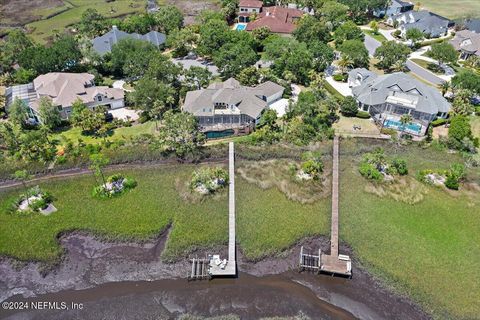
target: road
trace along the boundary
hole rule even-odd
[[[365,33],[365,38],[364,43],[368,51],[370,56],[373,57],[374,54],[376,49],[380,46],[381,46],[381,43],[372,37],[366,34]]]
[[[421,78],[435,85],[439,85],[446,81],[445,80],[437,76],[431,72],[421,67],[413,62],[409,60],[407,60],[406,65],[409,70],[416,75]]]

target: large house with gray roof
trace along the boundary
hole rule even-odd
[[[437,118],[446,118],[450,109],[450,103],[443,97],[439,91],[434,88],[427,85],[404,73],[397,73],[382,75],[380,76],[362,69],[355,69],[349,72],[349,77],[348,82],[352,89],[352,93],[359,105],[359,109],[370,113],[374,120],[382,126],[404,131],[413,135],[420,136],[424,135],[431,121]],[[412,118],[412,122],[405,126],[400,123],[401,115],[409,114]]]
[[[460,58],[465,60],[472,56],[480,56],[480,34],[469,30],[461,30],[456,33],[454,38],[448,42],[453,45],[456,50],[460,52]]]
[[[374,10],[373,15],[377,17],[388,17],[409,11],[413,10],[414,9],[414,5],[413,3],[400,0],[393,0],[388,3],[387,8],[383,8]]]
[[[242,86],[236,79],[231,78],[223,82],[214,83],[205,89],[188,91],[183,105],[182,110],[193,114],[198,120],[203,132],[208,132],[231,130],[235,131],[235,133],[248,132],[255,127],[263,111],[274,102],[282,98],[284,87],[270,81],[261,84],[255,87]]]
[[[392,16],[387,19],[387,24],[393,25],[396,21],[403,37],[409,29],[415,28],[423,32],[428,37],[435,38],[447,35],[449,28],[453,27],[456,23],[446,18],[425,10],[419,11],[410,11]]]
[[[94,79],[94,75],[87,73],[70,73],[56,72],[41,75],[34,79],[33,83],[9,87],[6,91],[6,99],[7,113],[10,105],[17,99],[23,100],[30,110],[30,116],[34,122],[41,122],[39,111],[39,102],[42,97],[46,97],[50,99],[54,105],[58,107],[62,119],[68,119],[72,111],[72,104],[78,100],[82,101],[86,106],[92,110],[99,106],[105,106],[108,110],[117,109],[124,107],[124,93],[122,89],[111,88],[106,86],[95,86]]]
[[[142,35],[135,33],[129,33],[119,30],[116,26],[112,26],[112,30],[101,36],[97,37],[92,40],[92,43],[94,51],[101,55],[111,52],[113,45],[117,44],[120,40],[125,39],[134,39],[141,40],[149,42],[157,47],[162,46],[166,41],[166,35],[162,33],[155,31],[150,31],[149,33]]]

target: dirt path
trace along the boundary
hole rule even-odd
[[[28,181],[29,184],[37,182],[45,181],[55,179],[59,179],[78,176],[92,174],[92,170],[85,168],[71,168],[52,173],[42,175],[42,174],[37,175],[36,177]],[[174,165],[182,164],[177,160],[160,160],[162,161],[146,162],[141,162],[126,164],[116,164],[107,166],[105,170],[110,171],[124,169],[131,169],[147,167]],[[0,180],[0,190],[12,188],[20,186],[22,183],[16,180]],[[197,162],[195,164],[202,164],[209,163],[214,164],[227,162],[226,156],[223,160],[222,158],[209,159]]]

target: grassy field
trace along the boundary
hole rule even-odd
[[[476,117],[471,117],[471,121],[470,121],[472,129],[472,134],[473,132],[474,137],[476,137],[480,138],[480,116],[474,116]]]
[[[451,192],[422,185],[421,201],[413,205],[393,199],[388,188],[384,193],[369,190],[369,184],[358,173],[358,164],[362,154],[378,146],[383,146],[388,156],[399,156],[407,160],[410,171],[405,190],[419,185],[414,178],[416,171],[423,169],[447,169],[452,163],[461,161],[460,155],[412,146],[405,146],[381,141],[348,139],[341,142],[340,205],[340,238],[350,245],[361,263],[399,292],[411,296],[439,319],[473,319],[479,314],[480,278],[474,274],[480,267],[480,191],[463,187],[461,191]],[[180,195],[178,184],[188,180],[194,167],[185,165],[124,171],[139,181],[139,186],[129,193],[112,200],[95,200],[89,195],[94,182],[92,176],[41,183],[41,187],[53,193],[57,198],[55,204],[59,211],[49,216],[20,217],[4,213],[6,203],[21,190],[12,190],[0,193],[0,254],[27,259],[53,260],[62,252],[55,237],[61,232],[68,230],[87,230],[110,238],[131,239],[144,239],[152,237],[172,222],[173,227],[164,257],[172,258],[198,247],[205,247],[227,243],[227,195],[225,191],[217,197],[197,203],[186,202]],[[324,198],[311,204],[302,204],[290,200],[275,187],[263,190],[255,184],[249,183],[237,173],[237,232],[240,248],[251,260],[279,252],[305,236],[329,233],[330,198]],[[468,169],[468,181],[480,184],[480,169]]]
[[[61,32],[69,26],[80,21],[82,13],[88,8],[93,8],[107,17],[117,17],[145,11],[146,0],[117,0],[113,2],[107,2],[104,0],[91,0],[87,1],[83,0],[70,0],[66,5],[69,9],[48,19],[39,20],[25,25],[28,29],[32,30],[31,37],[39,43],[46,43],[56,31]],[[41,13],[42,16],[50,14],[50,12],[46,13]],[[52,10],[51,8],[43,10]]]
[[[122,139],[126,139],[143,134],[155,134],[155,121],[150,121],[142,124],[137,124],[130,127],[123,127],[115,129],[107,139],[111,141],[116,141]],[[81,128],[77,128],[68,128],[67,130],[54,133],[53,138],[59,140],[62,145],[66,139],[76,142],[81,138],[85,143],[92,144],[100,143],[104,140],[101,138],[89,135],[83,135]]]
[[[183,200],[177,187],[178,181],[186,181],[195,167],[189,166],[177,166],[125,171],[127,175],[134,177],[139,183],[137,187],[126,195],[110,200],[99,200],[92,198],[91,193],[94,182],[93,176],[42,183],[39,185],[57,197],[54,204],[60,210],[50,216],[40,216],[22,217],[6,214],[5,210],[9,200],[22,191],[18,190],[0,194],[0,254],[18,257],[22,259],[53,260],[62,252],[56,241],[56,236],[61,232],[67,230],[87,230],[110,238],[131,239],[145,239],[153,237],[170,223],[174,225],[167,245],[166,258],[172,258],[198,247],[206,247],[227,242],[227,221],[228,213],[226,192],[219,197],[198,203],[191,203]],[[254,259],[277,252],[286,248],[302,237],[327,232],[329,200],[322,201],[311,205],[300,206],[296,203],[288,200],[282,193],[275,189],[262,190],[238,178],[237,187],[237,224],[239,241],[245,253],[249,258]]]
[[[423,201],[413,205],[395,201],[388,197],[381,197],[365,192],[365,181],[357,172],[358,158],[341,156],[340,199],[341,224],[340,229],[341,237],[352,246],[356,254],[367,267],[401,292],[406,293],[422,303],[427,311],[435,314],[438,318],[451,319],[475,319],[480,313],[480,307],[477,302],[480,295],[480,279],[468,272],[480,268],[480,199],[479,192],[470,197],[457,192],[450,194],[442,190],[429,187]],[[397,155],[405,158],[408,162],[410,174],[414,174],[417,170],[428,168],[448,168],[452,162],[461,160],[457,155],[439,155],[437,151],[415,148],[399,149],[395,148],[386,153],[392,156]],[[357,152],[358,146],[350,142],[342,142],[341,152]],[[470,172],[470,177],[478,183],[480,182],[478,170]]]
[[[465,17],[471,17],[478,18],[480,15],[480,1],[476,0],[423,0],[421,3],[422,10],[423,9],[429,10],[435,13],[446,17],[452,19],[460,18]]]
[[[375,34],[372,30],[368,30],[364,29],[363,32],[368,35],[380,42],[387,41],[387,40],[381,33]]]

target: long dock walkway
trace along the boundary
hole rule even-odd
[[[216,276],[226,276],[228,277],[235,276],[237,272],[236,267],[236,237],[235,214],[235,162],[234,143],[229,141],[229,202],[228,221],[229,225],[228,230],[229,234],[228,249],[228,259],[221,259],[220,255],[213,254],[209,255],[204,259],[191,259],[192,266],[191,273],[188,277],[190,279],[209,279]]]
[[[333,142],[333,158],[332,181],[332,202],[330,254],[328,255],[320,251],[318,256],[304,252],[303,246],[301,249],[299,264],[300,269],[313,270],[317,272],[324,272],[332,274],[337,274],[351,276],[351,260],[349,256],[339,254],[339,139],[336,135]]]

